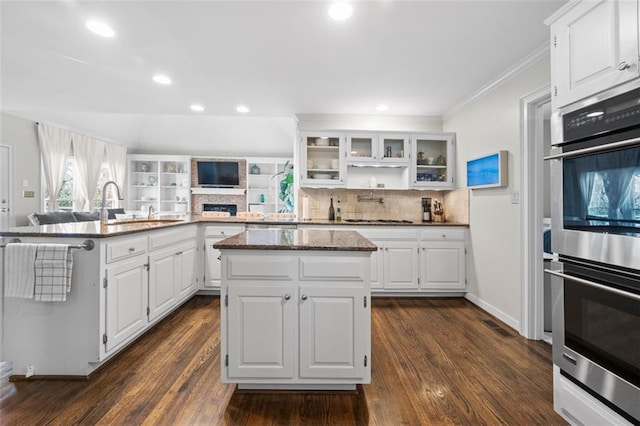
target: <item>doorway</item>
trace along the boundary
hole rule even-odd
[[[12,217],[13,211],[11,203],[12,199],[11,194],[12,183],[11,158],[11,147],[4,145],[0,145],[0,230],[5,230],[12,226]]]
[[[545,322],[545,313],[550,316],[549,302],[545,304],[544,261],[544,232],[545,226],[550,226],[550,210],[549,169],[543,159],[550,149],[551,137],[551,91],[548,85],[522,98],[520,103],[521,121],[521,138],[522,202],[521,219],[523,248],[522,252],[522,313],[520,334],[530,339],[550,341],[550,318]]]

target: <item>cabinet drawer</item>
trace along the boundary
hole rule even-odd
[[[172,245],[176,243],[184,240],[196,238],[197,232],[197,226],[181,226],[170,230],[166,230],[150,233],[149,238],[149,250],[154,250]]]
[[[312,281],[363,281],[365,278],[366,271],[369,266],[363,259],[341,258],[329,259],[325,257],[302,257],[300,260],[300,280]]]
[[[466,234],[466,228],[452,228],[438,227],[436,228],[425,229],[421,230],[421,240],[427,240],[446,241],[450,240],[457,241],[464,241]]]
[[[392,228],[380,229],[376,227],[363,226],[361,227],[356,227],[356,231],[363,235],[365,238],[375,240],[410,240],[417,241],[419,234],[419,229],[403,228]]]
[[[296,277],[297,263],[297,258],[290,256],[250,255],[242,255],[238,256],[230,255],[226,259],[226,275],[229,280],[261,279],[270,280],[292,280]]]
[[[240,233],[245,231],[244,226],[207,226],[205,230],[205,237],[217,237],[226,238]]]
[[[106,244],[106,262],[109,263],[144,254],[147,252],[147,235],[144,236],[129,238],[120,241],[112,242]]]

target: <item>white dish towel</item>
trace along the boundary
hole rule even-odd
[[[73,257],[68,244],[41,244],[38,245],[35,263],[35,301],[66,301],[66,295],[70,292],[72,275]]]
[[[15,298],[33,298],[34,293],[35,273],[35,261],[38,244],[18,243],[8,243],[4,249],[4,296]]]

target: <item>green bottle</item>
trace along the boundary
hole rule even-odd
[[[330,203],[328,215],[328,220],[330,221],[334,221],[335,219],[335,211],[333,203],[333,198],[331,195],[330,202]]]

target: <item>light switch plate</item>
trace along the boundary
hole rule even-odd
[[[515,191],[511,193],[511,196],[510,200],[512,204],[519,204],[520,200],[520,195],[519,191]]]

